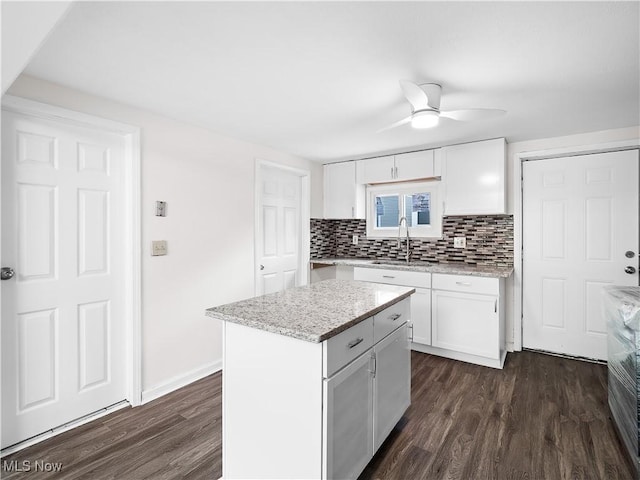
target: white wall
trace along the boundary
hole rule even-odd
[[[514,172],[518,171],[515,164],[519,161],[518,155],[527,152],[541,152],[555,150],[579,151],[589,147],[623,141],[631,141],[640,139],[640,126],[585,133],[567,136],[539,139],[508,144],[507,149],[507,188],[508,212],[514,215],[514,225],[521,225],[521,212],[516,207],[516,195],[520,195],[521,189],[521,183],[520,178],[514,178]],[[517,292],[516,286],[520,286],[521,279],[517,272],[508,280],[506,292],[507,298],[506,311],[507,317],[506,334],[507,342],[513,344],[514,334],[514,296]],[[514,231],[515,237],[519,237],[522,232]],[[522,335],[518,331],[518,336]]]
[[[51,31],[67,14],[72,1],[3,1],[0,6],[1,16],[1,42],[2,46],[1,65],[1,80],[2,94],[4,94],[11,84],[24,69],[46,39]]]
[[[142,264],[143,398],[150,398],[182,382],[191,374],[203,373],[219,367],[221,358],[221,326],[219,321],[204,316],[204,310],[209,307],[254,296],[254,170],[256,157],[311,171],[311,216],[322,217],[322,166],[272,149],[240,141],[144,111],[22,75],[10,88],[9,94],[59,106],[141,127],[142,181]],[[168,240],[168,256],[150,257],[150,241],[161,239]],[[168,202],[167,217],[154,217],[156,199]]]

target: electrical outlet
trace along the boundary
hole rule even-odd
[[[167,255],[167,242],[165,241],[152,241],[152,250],[151,255],[154,256],[160,256]]]
[[[454,248],[466,248],[466,237],[454,237]]]
[[[354,245],[358,245],[358,235],[353,235],[352,238],[352,244]]]

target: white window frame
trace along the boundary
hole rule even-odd
[[[376,211],[375,196],[380,195],[394,194],[401,195],[411,195],[419,193],[430,193],[430,225],[426,226],[425,225],[409,227],[409,236],[416,238],[442,238],[442,204],[440,200],[440,181],[430,181],[428,182],[408,182],[378,185],[370,185],[366,187],[366,212],[367,238],[394,238],[398,236],[398,227],[376,227]],[[404,210],[401,204],[398,221],[403,216]],[[404,226],[402,232],[404,235]]]

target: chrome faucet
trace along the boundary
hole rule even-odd
[[[404,221],[406,232],[406,250],[405,259],[407,263],[409,263],[410,257],[410,243],[409,230],[406,217],[400,217],[398,228],[397,245],[398,250],[401,246],[401,238],[400,236],[402,224]]]

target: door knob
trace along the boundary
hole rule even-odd
[[[265,266],[264,268],[264,265],[260,265],[260,270],[264,270]]]
[[[633,266],[628,266],[625,268],[625,272],[628,274],[633,274],[637,271],[636,270]]]
[[[1,268],[0,279],[3,280],[7,280],[11,279],[15,275],[15,271],[10,267],[3,267]]]

